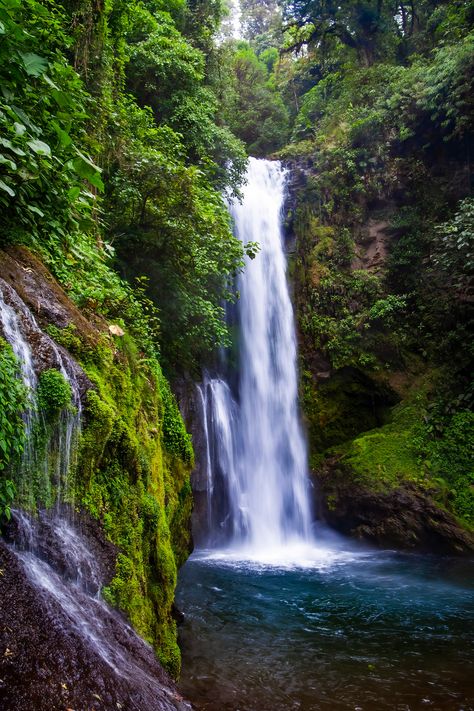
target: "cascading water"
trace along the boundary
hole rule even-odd
[[[3,292],[13,291],[7,283],[0,279],[0,321],[5,338],[9,342],[20,365],[22,379],[27,389],[27,408],[23,414],[25,430],[25,446],[23,456],[23,464],[26,468],[28,462],[32,462],[34,457],[32,431],[35,418],[37,377],[34,369],[32,353],[29,345],[22,333],[18,316],[12,306],[5,301]]]
[[[58,502],[69,497],[69,474],[74,465],[81,424],[82,409],[79,385],[74,369],[69,361],[50,337],[41,331],[32,313],[11,286],[0,278],[0,322],[5,338],[10,344],[19,362],[22,378],[27,391],[28,405],[23,415],[25,426],[25,446],[22,458],[20,477],[20,498],[30,506],[34,506],[35,501],[31,500],[32,492],[30,479],[41,479],[39,485],[43,494],[49,492],[52,478],[57,488],[56,498]],[[35,367],[35,361],[30,342],[36,340],[42,343],[44,350],[49,352],[51,362],[61,373],[70,386],[72,395],[72,407],[62,409],[58,426],[46,437],[40,435],[46,431],[46,427],[37,405],[36,393],[38,385],[38,379]],[[38,440],[43,441],[43,447],[38,446]]]
[[[299,422],[297,393],[296,348],[293,313],[286,277],[286,262],[282,240],[281,215],[285,192],[285,172],[279,163],[250,158],[242,202],[234,201],[229,206],[237,235],[243,243],[258,242],[260,249],[256,259],[248,259],[237,285],[240,295],[237,309],[240,332],[239,381],[237,397],[233,397],[227,383],[221,379],[206,379],[203,384],[206,416],[205,430],[209,440],[209,485],[208,494],[211,526],[210,539],[222,527],[229,532],[230,543],[258,551],[274,550],[294,543],[311,541],[311,509],[309,501],[306,446]],[[224,491],[216,501],[216,482],[219,475]],[[221,517],[216,523],[216,508]]]
[[[355,709],[473,709],[472,636],[468,623],[472,618],[472,563],[367,549],[338,537],[320,525],[313,538],[307,481],[305,444],[298,420],[295,335],[292,311],[285,276],[285,261],[280,224],[285,176],[279,164],[251,160],[242,203],[229,205],[240,240],[259,242],[261,250],[237,281],[240,296],[235,317],[239,331],[238,372],[223,366],[220,378],[205,376],[201,389],[207,444],[203,459],[207,459],[208,540],[201,534],[203,547],[194,553],[181,571],[177,600],[186,617],[180,633],[183,655],[181,690],[198,706],[213,711],[242,709],[264,711],[347,711]],[[196,491],[204,491],[201,465]],[[203,511],[198,512],[197,523],[205,526]]]
[[[25,622],[33,637],[45,640],[38,648],[32,667],[28,658],[23,659],[21,664],[12,668],[3,667],[0,689],[0,707],[7,709],[31,708],[44,710],[53,708],[98,709],[127,709],[134,711],[190,711],[190,706],[181,699],[159,665],[152,647],[137,635],[121,614],[107,605],[100,594],[103,585],[110,580],[116,553],[108,544],[99,543],[85,521],[83,530],[65,519],[60,513],[41,512],[34,518],[20,511],[14,511],[9,533],[14,529],[14,541],[8,548],[0,546],[0,562],[21,579],[22,589],[17,593],[27,614],[33,604],[32,618]],[[10,630],[12,641],[18,642],[17,636]],[[59,704],[48,704],[48,695]],[[5,621],[5,609],[2,609],[2,621]],[[31,685],[30,672],[36,681]],[[37,696],[30,699],[28,690]],[[22,691],[25,683],[28,692]]]

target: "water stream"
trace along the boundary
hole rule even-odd
[[[197,550],[181,571],[177,602],[186,617],[180,633],[184,664],[180,690],[200,708],[210,711],[415,711],[426,708],[442,711],[467,711],[474,708],[474,674],[472,648],[474,642],[473,561],[368,550],[335,536],[312,522],[305,444],[298,417],[296,355],[293,315],[286,280],[286,262],[282,239],[281,214],[286,176],[279,164],[251,159],[242,203],[230,206],[237,234],[243,242],[258,241],[262,249],[238,280],[240,296],[236,318],[240,334],[238,375],[226,379],[226,372],[205,377],[200,392],[205,419],[208,525],[206,549]]]
[[[70,476],[76,463],[77,448],[81,427],[82,406],[79,386],[74,366],[71,360],[39,326],[30,310],[10,285],[0,278],[0,322],[4,336],[11,346],[19,362],[22,379],[27,391],[28,405],[23,415],[25,430],[25,445],[18,474],[19,482],[19,497],[21,502],[31,508],[35,506],[35,493],[41,492],[44,496],[49,498],[52,485],[56,487],[56,499],[58,503],[71,498]],[[52,430],[48,429],[44,416],[37,404],[38,369],[31,343],[41,344],[41,349],[48,354],[48,359],[70,385],[72,397],[70,406],[63,409],[60,414],[60,421]]]

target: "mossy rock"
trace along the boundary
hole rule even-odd
[[[335,373],[327,380],[316,380],[308,371],[303,374],[302,408],[307,422],[310,447],[310,452],[313,457],[319,455],[330,447],[345,442],[360,433],[381,425],[387,418],[390,408],[397,400],[397,395],[387,385],[379,383],[355,368],[345,368]]]
[[[71,406],[72,394],[72,390],[70,384],[64,377],[61,372],[55,369],[49,369],[42,372],[39,378],[37,393],[38,405],[47,415],[51,416],[55,415],[67,407]]]
[[[175,677],[179,674],[180,657],[172,611],[178,568],[189,555],[192,496],[189,478],[194,455],[189,436],[184,426],[174,397],[156,359],[143,358],[132,339],[126,335],[116,345],[104,339],[98,343],[93,354],[85,354],[84,368],[96,388],[87,394],[78,472],[76,497],[93,516],[100,519],[107,537],[120,551],[114,578],[103,592],[105,599],[122,610],[138,633],[153,645],[160,660]]]

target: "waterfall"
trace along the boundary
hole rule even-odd
[[[35,518],[14,509],[12,522],[15,529],[15,541],[8,546],[9,564],[21,576],[22,586],[19,596],[22,600],[25,593],[33,594],[37,619],[24,623],[43,630],[46,624],[48,632],[47,649],[38,650],[38,676],[45,673],[46,664],[45,659],[51,648],[63,676],[58,677],[56,696],[62,700],[61,708],[109,708],[155,711],[191,711],[190,706],[177,694],[171,681],[165,675],[150,644],[141,639],[128,623],[122,614],[108,606],[99,593],[112,574],[107,568],[115,558],[115,553],[103,546],[97,546],[97,541],[87,528],[78,530],[60,515],[41,512]],[[61,699],[61,688],[75,695],[76,701]],[[11,686],[11,670],[3,668]],[[26,674],[22,664],[20,668],[22,674]]]
[[[10,344],[19,362],[19,375],[27,388],[28,398],[24,420],[26,439],[22,460],[10,473],[17,483],[16,505],[0,546],[0,567],[8,570],[8,584],[2,588],[2,616],[8,607],[8,595],[13,595],[11,626],[4,625],[19,658],[23,644],[26,651],[18,664],[4,666],[0,691],[0,708],[49,708],[58,703],[64,708],[111,708],[154,711],[185,711],[191,708],[182,699],[160,665],[151,645],[139,637],[121,613],[111,608],[101,596],[101,590],[112,580],[118,550],[99,536],[89,517],[74,511],[73,490],[70,480],[75,468],[81,425],[81,380],[84,376],[78,364],[40,328],[29,308],[9,284],[0,278],[0,333]],[[71,388],[71,403],[49,419],[40,406],[41,373],[52,368],[60,372]],[[55,698],[52,706],[48,705],[48,694]],[[38,698],[26,699],[31,690]],[[45,641],[36,646],[37,639]]]
[[[19,319],[16,312],[10,304],[6,303],[3,292],[13,291],[6,282],[0,279],[0,321],[5,339],[11,346],[20,366],[22,379],[26,387],[27,393],[27,407],[23,415],[23,419],[25,430],[25,443],[22,460],[23,469],[28,467],[28,462],[32,462],[34,457],[34,446],[32,434],[36,413],[36,396],[37,378],[34,368],[31,348],[22,333]]]
[[[212,521],[211,540],[224,528],[232,545],[243,545],[254,550],[268,550],[311,540],[311,511],[308,487],[306,444],[299,421],[295,330],[292,306],[288,289],[281,220],[285,189],[286,173],[279,163],[251,158],[242,201],[233,201],[229,207],[234,222],[236,234],[243,243],[258,242],[261,250],[254,259],[247,258],[245,269],[238,279],[237,287],[240,294],[237,310],[240,338],[238,385],[234,396],[228,383],[221,378],[205,378],[203,386],[207,402],[205,430],[210,442],[212,481],[211,501]],[[216,523],[216,508],[220,516]]]
[[[27,389],[27,408],[23,415],[25,430],[25,445],[20,466],[20,501],[31,508],[37,503],[32,498],[34,481],[45,498],[49,496],[52,479],[57,486],[56,499],[58,503],[70,497],[69,474],[74,467],[81,424],[82,406],[79,386],[72,362],[50,337],[41,330],[30,310],[8,283],[0,278],[0,323],[5,338],[11,346],[19,362],[22,379]],[[62,410],[58,426],[48,433],[43,417],[37,406],[38,369],[31,344],[41,345],[41,350],[53,367],[57,368],[71,387],[72,397],[71,407]]]

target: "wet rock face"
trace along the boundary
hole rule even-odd
[[[452,554],[472,554],[474,550],[474,537],[468,532],[461,529],[452,515],[441,509],[430,497],[429,492],[423,493],[413,484],[407,483],[393,490],[385,492],[375,492],[354,483],[339,481],[330,464],[322,471],[312,476],[318,493],[317,501],[319,518],[343,534],[352,536],[380,546],[428,552]]]
[[[6,304],[12,307],[21,324],[21,330],[30,346],[33,354],[34,366],[37,375],[50,368],[60,369],[61,361],[65,364],[66,369],[71,378],[78,384],[81,400],[87,391],[92,388],[92,384],[82,369],[64,348],[54,343],[52,339],[40,328],[31,310],[19,295],[17,290],[1,277],[0,279],[0,289]],[[0,323],[0,335],[4,335],[2,329]]]
[[[0,272],[4,280],[10,284],[32,311],[40,324],[52,324],[63,329],[73,322],[81,333],[85,334],[94,339],[96,335],[95,326],[104,324],[91,324],[72,303],[67,295],[44,266],[27,248],[20,246],[11,246],[5,251],[0,251]],[[97,318],[97,323],[101,320]]]
[[[105,538],[99,523],[83,511],[79,512],[74,511],[68,506],[55,507],[54,512],[40,511],[37,517],[31,518],[26,514],[16,511],[11,520],[3,529],[5,541],[17,550],[30,550],[41,560],[46,562],[64,580],[75,583],[88,594],[97,595],[103,585],[108,585],[114,576],[118,549]]]
[[[196,383],[190,379],[182,379],[179,383],[175,383],[175,390],[178,394],[179,407],[187,429],[191,434],[195,460],[195,465],[191,475],[191,482],[193,493],[193,508],[191,525],[193,542],[198,546],[205,543],[207,531],[207,480],[208,474],[206,460],[206,439],[204,427],[204,415],[202,401]]]
[[[85,521],[79,535],[72,534],[68,524],[64,523],[66,533],[75,539],[64,543],[65,556],[59,547],[52,551],[62,535],[58,530],[63,519],[48,523],[46,519],[39,522],[42,543],[40,552],[24,551],[10,547],[5,541],[0,540],[0,707],[4,711],[56,711],[69,709],[76,711],[185,711],[191,708],[179,695],[174,684],[159,664],[151,647],[137,636],[119,613],[111,609],[99,599],[89,584],[97,576],[102,576],[110,563],[110,552],[104,547],[100,554],[81,551],[74,553],[74,546],[89,546],[92,540],[98,545],[97,532],[89,531]],[[97,561],[81,582],[71,567],[75,557],[79,566],[84,566],[84,558]],[[10,529],[10,537],[15,535],[14,527]]]

